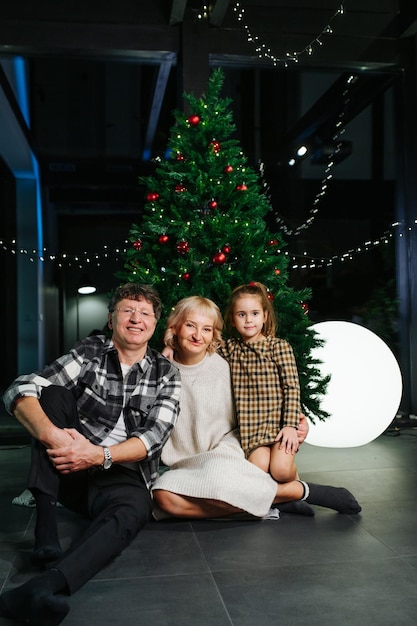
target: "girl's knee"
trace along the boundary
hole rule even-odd
[[[277,462],[271,464],[270,471],[271,476],[278,482],[282,483],[286,482],[290,482],[296,479],[297,475],[297,470],[296,465],[292,462],[285,462],[281,463]]]
[[[280,483],[284,483],[289,482],[296,480],[297,476],[297,470],[295,466],[291,467],[278,467],[271,467],[270,473],[272,477],[276,481]]]

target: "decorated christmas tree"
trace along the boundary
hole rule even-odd
[[[275,307],[279,324],[278,335],[288,340],[293,347],[299,370],[303,409],[312,419],[327,417],[320,407],[320,398],[325,392],[327,380],[322,377],[310,351],[320,343],[310,327],[305,304],[309,296],[308,291],[297,291],[288,286],[288,261],[282,235],[268,231],[265,219],[272,207],[262,190],[258,175],[248,164],[234,135],[235,128],[230,110],[231,100],[220,96],[224,76],[220,68],[211,73],[206,94],[200,99],[191,94],[184,95],[191,113],[174,112],[175,122],[170,133],[167,158],[156,160],[155,175],[140,179],[145,188],[145,205],[140,223],[132,225],[129,236],[130,246],[126,253],[124,270],[117,275],[121,281],[152,284],[160,294],[164,307],[163,316],[154,338],[154,347],[161,350],[166,318],[178,300],[189,295],[201,295],[213,299],[223,312],[232,288],[241,284],[258,281],[264,284]]]

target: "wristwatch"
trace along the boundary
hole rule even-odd
[[[101,466],[103,470],[107,470],[111,468],[113,462],[111,453],[108,447],[103,447],[104,456],[104,460]]]

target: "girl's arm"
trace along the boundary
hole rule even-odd
[[[290,426],[297,429],[299,425],[301,411],[300,390],[298,371],[294,355],[292,348],[288,342],[284,340],[278,340],[276,347],[276,352],[275,357],[280,379],[281,390],[283,395],[282,416],[282,427]]]

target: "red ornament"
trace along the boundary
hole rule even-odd
[[[167,234],[161,234],[158,238],[159,243],[162,244],[166,244],[168,242],[169,238]]]
[[[268,300],[272,301],[270,302],[274,301],[275,297],[273,293],[272,292],[268,292],[267,294]]]
[[[225,254],[229,254],[231,252],[231,248],[230,244],[224,244],[222,248],[222,252]]]
[[[247,189],[247,187],[245,183],[243,183],[241,184],[236,186],[236,190],[241,191],[246,191]]]
[[[213,210],[217,208],[218,204],[216,200],[213,199],[208,202],[208,207]]]
[[[190,273],[188,272],[184,272],[181,277],[183,281],[189,281],[190,279]]]
[[[276,267],[274,271],[276,275],[280,275],[281,271],[281,270],[277,268]]]
[[[232,165],[228,164],[224,169],[224,170],[225,173],[229,173],[233,172],[233,168]]]
[[[143,244],[142,240],[138,239],[133,242],[133,248],[136,250],[141,250],[143,246]]]
[[[159,194],[155,192],[149,192],[146,197],[146,198],[148,202],[155,201],[159,199]]]
[[[301,307],[305,314],[307,315],[309,311],[309,306],[307,302],[302,302],[301,305]]]
[[[276,246],[278,243],[277,239],[272,239],[267,242],[268,245],[272,247]]]
[[[190,247],[188,242],[184,240],[182,240],[177,243],[176,248],[178,253],[183,255],[189,252]]]
[[[220,143],[216,140],[213,139],[209,144],[212,150],[215,154],[218,154],[220,152],[221,146],[220,148]]]
[[[192,126],[196,126],[200,123],[200,119],[198,115],[191,115],[186,119],[188,119],[188,123]]]
[[[175,192],[179,193],[187,191],[187,189],[182,183],[175,185]]]
[[[176,156],[176,160],[179,161],[184,161],[186,160],[184,156],[180,153],[179,152]]]
[[[213,263],[218,264],[216,265],[221,265],[225,263],[227,259],[226,255],[221,251],[219,251],[214,255],[212,259]]]

